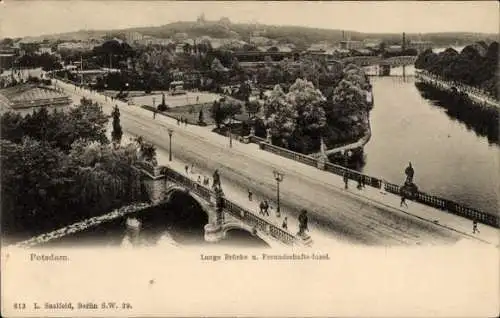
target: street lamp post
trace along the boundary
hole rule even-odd
[[[172,161],[172,141],[173,129],[169,128],[168,130],[169,140],[169,161]]]
[[[153,104],[153,108],[155,108],[155,97],[152,98]]]
[[[276,216],[279,217],[280,217],[280,183],[283,181],[284,175],[276,170],[273,171],[273,172],[275,180],[277,181],[277,205]]]
[[[229,147],[232,148],[232,125],[231,127],[232,123],[232,117],[230,117],[229,124],[229,138],[230,144],[229,142]]]

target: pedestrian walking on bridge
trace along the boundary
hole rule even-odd
[[[473,220],[473,234],[479,233],[478,234],[481,232],[478,230],[478,224],[477,220]]]
[[[345,189],[348,189],[348,172],[346,171],[344,171],[343,175],[343,179],[345,187]]]
[[[406,202],[406,195],[405,191],[401,191],[401,198],[400,207],[404,206],[403,205],[407,208],[408,208],[408,206]]]
[[[282,228],[286,230],[288,229],[287,224],[287,217],[284,217],[283,223],[282,224]]]
[[[248,190],[248,197],[249,201],[252,201],[253,199],[253,194],[251,190],[249,188]]]

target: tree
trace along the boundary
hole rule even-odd
[[[12,142],[19,143],[22,139],[24,135],[23,124],[23,117],[18,112],[8,111],[1,116],[0,126],[1,132],[1,138],[12,141]]]
[[[319,90],[315,88],[311,82],[299,79],[297,79],[295,83],[290,86],[289,92],[286,96],[289,103],[293,105],[297,113],[297,124],[300,129],[304,131],[308,131],[316,135],[326,124],[326,116],[322,104],[326,99]]]
[[[332,101],[334,108],[340,109],[344,109],[348,111],[352,111],[363,110],[367,109],[366,99],[364,96],[365,92],[357,86],[350,82],[346,80],[342,80],[336,88],[334,89]]]
[[[220,129],[220,127],[224,120],[223,115],[222,109],[220,101],[215,100],[211,108],[211,116],[213,119],[216,125],[217,129]]]
[[[218,58],[214,58],[211,64],[211,70],[218,72],[222,72],[226,70]]]
[[[251,93],[251,88],[249,84],[245,82],[241,82],[238,89],[237,95],[239,99],[244,101],[248,101]]]
[[[293,105],[289,103],[289,101],[280,85],[276,85],[268,98],[264,104],[265,124],[270,130],[271,135],[284,146],[288,144],[287,140],[292,134],[295,129],[296,125],[297,112]]]
[[[120,123],[120,112],[117,105],[116,104],[112,113],[113,120],[112,141],[116,144],[120,144],[123,133]]]
[[[242,104],[234,99],[226,98],[219,101],[215,101],[211,109],[211,115],[215,122],[218,129],[220,129],[220,126],[229,118],[234,118],[237,114],[241,114]]]
[[[109,141],[106,135],[106,128],[108,121],[108,117],[102,112],[102,107],[88,99],[82,98],[81,103],[78,107],[72,109],[68,112],[67,121],[61,126],[61,139],[57,141],[58,147],[64,150],[69,150],[73,142],[79,139],[85,139],[91,141],[96,141],[100,143],[107,144]]]
[[[255,101],[249,101],[245,102],[245,109],[248,114],[249,118],[250,119],[254,118],[260,110],[261,109],[261,105],[258,101],[254,100]]]
[[[155,161],[156,159],[156,147],[152,144],[148,142],[142,142],[140,146],[140,148],[141,154],[143,159],[147,161]]]

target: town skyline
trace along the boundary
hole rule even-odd
[[[350,31],[365,33],[432,33],[465,32],[495,34],[498,29],[498,4],[492,1],[466,2],[370,2],[366,3],[344,2],[329,3],[319,2],[255,2],[233,3],[229,7],[227,2],[197,2],[194,10],[192,2],[146,1],[36,1],[32,2],[17,1],[13,2],[2,2],[0,13],[0,37],[34,37],[81,31],[97,31],[126,29],[140,27],[156,27],[180,21],[195,21],[202,13],[208,21],[212,21],[227,17],[233,23],[253,23],[265,25],[292,26]],[[38,12],[38,16],[33,16],[30,12]],[[46,22],[49,15],[51,23]],[[358,12],[353,17],[352,12]]]

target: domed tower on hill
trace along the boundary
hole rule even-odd
[[[200,24],[204,24],[206,21],[204,13],[202,13],[197,19],[197,23]]]

